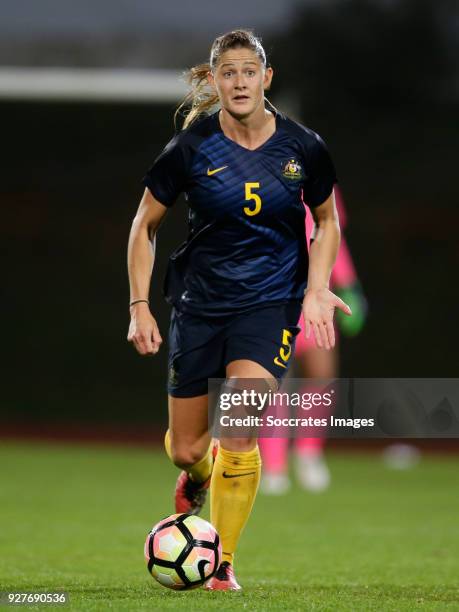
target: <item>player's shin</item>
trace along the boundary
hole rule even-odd
[[[220,535],[222,546],[222,560],[232,564],[235,550],[242,531],[250,515],[253,506],[259,483],[261,471],[261,461],[258,446],[249,451],[242,452],[228,450],[220,446],[213,470],[210,488],[211,494],[211,521]]]

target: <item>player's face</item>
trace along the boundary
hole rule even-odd
[[[249,116],[263,105],[264,91],[269,88],[272,78],[272,69],[264,67],[255,51],[244,48],[229,49],[222,54],[215,69],[209,76],[209,80],[216,88],[220,101],[221,106],[236,118],[244,118]]]

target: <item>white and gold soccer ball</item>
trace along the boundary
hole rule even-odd
[[[154,526],[147,536],[144,550],[149,573],[163,586],[177,590],[191,589],[202,585],[207,580],[212,577],[217,570],[221,560],[221,545],[219,535],[210,523],[195,515],[181,514],[174,514],[162,520]]]

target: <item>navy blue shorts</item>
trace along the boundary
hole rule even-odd
[[[192,397],[208,394],[208,378],[226,378],[226,365],[235,360],[246,359],[258,363],[279,380],[285,376],[294,353],[295,338],[301,329],[297,325],[301,312],[301,302],[291,302],[278,305],[264,306],[256,309],[216,319],[210,318],[206,319],[187,314],[173,308],[169,333],[169,359],[168,392],[173,397]]]

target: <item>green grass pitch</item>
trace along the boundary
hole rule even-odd
[[[425,458],[412,470],[401,472],[388,471],[378,455],[329,454],[333,480],[330,491],[315,496],[296,489],[280,499],[259,495],[254,511],[240,543],[236,561],[237,576],[244,589],[241,593],[173,592],[157,585],[148,574],[143,557],[143,544],[147,532],[156,521],[173,512],[172,491],[177,472],[161,452],[130,448],[2,443],[0,450],[0,590],[13,592],[66,590],[71,602],[62,609],[83,610],[281,610],[459,610],[459,460],[455,457]],[[31,606],[21,609],[45,609]]]

